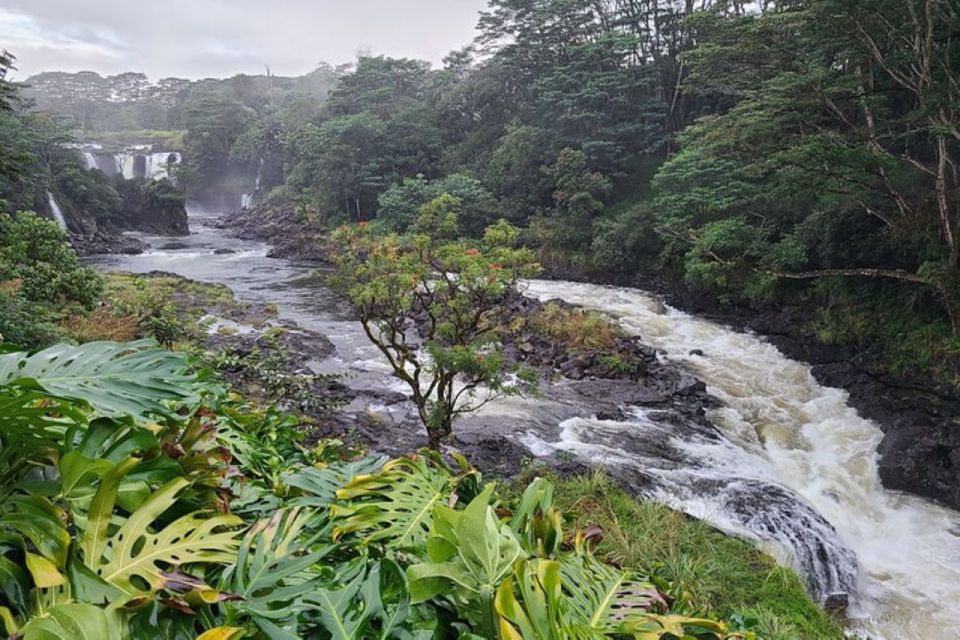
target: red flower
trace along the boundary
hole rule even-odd
[[[480,253],[478,249],[472,248],[465,250],[466,255],[472,256],[476,256]]]

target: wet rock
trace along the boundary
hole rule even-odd
[[[118,254],[135,255],[143,253],[149,246],[138,239],[121,234],[99,230],[91,234],[85,235],[71,235],[70,241],[79,256],[85,256],[105,254]]]
[[[823,604],[824,610],[830,615],[838,619],[842,619],[846,617],[847,610],[849,605],[849,594],[842,592],[834,592],[826,595]]]
[[[888,429],[879,447],[880,455],[879,472],[884,485],[889,488],[908,492],[952,505],[960,505],[960,430],[954,425],[933,426],[929,425],[917,426],[900,425],[896,428]]]
[[[703,351],[699,349],[694,349],[689,351],[689,355],[694,356],[698,356],[702,357],[705,355]]]
[[[312,232],[297,213],[285,208],[277,208],[266,206],[261,206],[256,208],[235,212],[217,220],[217,226],[242,239],[263,241],[271,245],[267,256],[317,264],[329,264],[330,246],[329,241],[320,233]]]
[[[214,249],[213,254],[216,255],[235,254],[237,250],[229,248],[219,248],[215,250]]]

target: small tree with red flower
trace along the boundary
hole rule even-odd
[[[369,225],[342,226],[333,236],[338,249],[334,259],[337,269],[333,283],[346,294],[358,311],[366,335],[386,357],[395,376],[406,383],[428,434],[430,448],[439,449],[443,439],[450,435],[456,417],[475,410],[498,396],[521,394],[534,388],[536,377],[532,373],[506,364],[498,343],[507,308],[519,280],[535,276],[540,270],[530,249],[514,247],[520,231],[503,220],[487,228],[481,243],[451,238],[451,229],[456,229],[457,199],[444,195],[423,206],[415,234],[378,236]]]

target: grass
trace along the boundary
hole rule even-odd
[[[824,344],[865,346],[879,357],[877,364],[884,372],[894,376],[924,380],[930,378],[960,392],[960,336],[954,335],[945,314],[936,312],[936,308],[930,300],[920,295],[896,295],[888,291],[863,289],[858,296],[846,291],[832,291],[831,305],[818,308],[813,325],[816,335]]]
[[[206,334],[206,319],[212,315],[223,316],[242,308],[228,287],[222,285],[200,282],[174,276],[146,276],[127,273],[111,273],[105,275],[103,305],[89,312],[78,312],[70,315],[58,325],[65,336],[79,343],[101,340],[127,341],[143,337],[153,337],[170,348],[189,349]]]
[[[548,303],[529,319],[530,330],[573,348],[604,349],[613,349],[623,334],[620,329],[602,314],[582,309],[565,307],[554,303]]]
[[[185,148],[184,139],[185,131],[177,130],[166,131],[160,130],[129,130],[127,131],[117,131],[90,133],[84,137],[87,141],[110,145],[124,146],[135,144],[156,144],[167,150],[181,150]]]
[[[725,535],[709,525],[654,502],[635,499],[623,491],[607,475],[598,474],[567,479],[550,478],[556,484],[555,503],[566,513],[573,514],[572,527],[584,528],[595,523],[603,529],[604,536],[597,553],[616,564],[633,569],[644,575],[656,575],[684,586],[698,607],[725,619],[734,616],[757,619],[762,637],[768,640],[840,640],[843,636],[840,627],[809,597],[800,578],[793,570],[778,566],[774,560],[745,541]]]
[[[127,342],[142,336],[139,324],[139,318],[135,315],[116,312],[108,307],[100,307],[89,313],[70,316],[59,325],[65,336],[79,343],[107,340],[108,341]]]

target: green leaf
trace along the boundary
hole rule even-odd
[[[250,616],[260,629],[270,638],[299,638],[298,616],[308,606],[303,600],[320,588],[321,575],[314,567],[334,549],[334,545],[315,545],[318,539],[329,534],[329,530],[320,530],[304,537],[305,529],[313,518],[314,513],[297,508],[278,511],[269,521],[258,523],[248,532],[241,545],[235,563],[225,570],[219,585],[220,590],[239,596],[243,600],[227,603],[228,608]]]
[[[244,523],[239,517],[228,515],[207,516],[201,512],[190,513],[157,530],[156,520],[175,503],[179,494],[189,483],[186,479],[178,478],[169,482],[152,494],[104,544],[100,535],[90,539],[85,547],[84,561],[102,578],[128,594],[134,595],[148,593],[164,585],[165,579],[161,573],[173,567],[194,563],[226,564],[233,561],[238,550],[240,532],[234,528]],[[105,513],[106,499],[98,517],[102,523]]]
[[[143,340],[129,343],[96,342],[75,346],[59,344],[32,355],[17,353],[0,355],[0,384],[43,390],[55,396],[89,403],[95,410],[107,416],[123,416],[144,417],[168,412],[165,401],[187,401],[195,397],[191,387],[196,378],[181,373],[186,363],[183,355],[161,349],[152,340]]]
[[[383,620],[392,626],[395,615],[385,615],[384,605],[381,590],[379,562],[368,567],[366,558],[362,556],[338,568],[335,587],[321,588],[306,600],[314,611],[319,614],[321,625],[330,634],[331,640],[359,640],[372,637],[390,638],[386,628],[376,636],[371,626],[374,620]]]
[[[64,527],[61,511],[51,502],[42,497],[16,495],[5,498],[0,506],[0,531],[5,530],[14,532],[31,543],[41,555],[50,560],[59,568],[64,568],[70,543],[70,535]]]
[[[4,556],[0,556],[0,592],[7,602],[22,612],[26,611],[28,601],[27,597],[30,587],[28,576],[21,566]]]
[[[325,507],[333,503],[336,498],[337,491],[360,476],[366,476],[376,472],[382,468],[386,460],[377,456],[349,462],[337,462],[321,469],[313,467],[300,468],[282,478],[282,484],[299,490],[302,494],[292,498],[291,503],[298,506]]]
[[[32,619],[20,629],[23,640],[121,640],[124,628],[120,614],[87,603],[70,603],[55,606],[49,609],[45,616]]]
[[[351,502],[345,505],[334,505],[330,512],[339,522],[334,531],[335,539],[352,532],[369,532],[363,543],[384,542],[402,549],[415,549],[423,545],[431,526],[434,507],[447,501],[453,488],[454,480],[446,470],[437,468],[425,455],[414,458],[404,458],[387,462],[378,475],[358,476],[337,493],[337,497]]]

